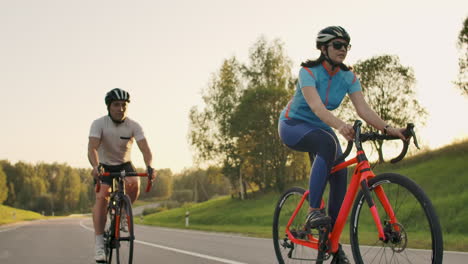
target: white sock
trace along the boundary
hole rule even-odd
[[[103,234],[99,235],[96,235],[95,242],[96,246],[100,246],[104,245],[104,239]]]

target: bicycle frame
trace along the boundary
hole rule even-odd
[[[102,174],[102,176],[113,176],[111,188],[110,193],[110,200],[108,206],[109,207],[113,206],[117,209],[116,212],[115,229],[116,239],[119,239],[119,232],[117,232],[120,228],[120,210],[123,209],[118,206],[111,204],[111,202],[116,202],[117,204],[123,199],[122,197],[126,195],[124,181],[125,177],[146,177],[149,175],[146,173],[132,173],[127,176],[125,171],[118,173],[111,173],[107,172]],[[150,180],[147,187],[151,187]],[[127,219],[128,223],[131,219]],[[146,192],[148,192],[148,188],[147,188]],[[126,218],[129,218],[128,214]]]
[[[356,157],[347,161],[341,163],[333,167],[331,171],[331,174],[357,163],[355,168],[343,202],[334,226],[329,235],[329,239],[331,247],[329,252],[337,252],[339,245],[339,240],[352,207],[355,198],[360,188],[362,189],[374,220],[378,233],[379,240],[385,241],[386,240],[381,220],[376,207],[373,201],[368,188],[367,181],[375,176],[365,155],[364,151],[358,149]],[[286,229],[287,237],[294,243],[299,244],[311,248],[318,249],[318,238],[314,238],[312,234],[308,234],[308,241],[295,238],[290,231],[289,228],[293,222],[297,214],[309,195],[309,191],[306,191],[303,196],[288,222]],[[374,190],[385,211],[390,218],[390,223],[397,223],[397,220],[393,210],[382,187],[378,186]]]

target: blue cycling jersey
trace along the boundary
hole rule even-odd
[[[323,103],[328,110],[334,110],[340,105],[345,95],[350,94],[361,90],[361,85],[355,74],[351,71],[343,71],[338,67],[333,71],[326,66],[325,61],[322,64],[311,68],[302,67],[300,71],[295,93],[292,99],[281,113],[280,120],[296,119],[305,121],[314,125],[320,128],[331,129],[331,128],[316,116],[307,103],[302,92],[302,88],[308,86],[315,87]]]

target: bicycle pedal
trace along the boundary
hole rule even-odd
[[[297,238],[298,234],[299,233],[295,230],[292,230],[290,231],[293,237]]]
[[[306,239],[308,234],[310,234],[310,232],[304,231],[299,231],[296,237],[296,238],[301,239]]]
[[[96,261],[96,263],[106,263],[106,261],[104,260],[100,261]]]
[[[316,228],[316,230],[317,228],[319,232],[329,232],[331,228],[331,225],[329,224],[325,225],[321,225]]]

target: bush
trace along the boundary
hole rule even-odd
[[[184,190],[174,190],[172,195],[172,199],[177,201],[181,203],[194,201],[193,200],[193,191],[191,190],[186,189]]]
[[[173,200],[170,200],[163,202],[161,206],[166,208],[169,209],[177,208],[181,206],[181,203],[178,201]]]
[[[145,208],[142,213],[143,217],[144,216],[151,214],[158,213],[164,211],[165,211],[168,209],[164,207],[157,207],[155,208]]]
[[[151,214],[157,213],[168,210],[169,209],[177,208],[181,206],[181,203],[177,201],[171,200],[166,201],[160,202],[159,206],[157,207],[149,208],[145,208],[142,213],[143,216]]]

